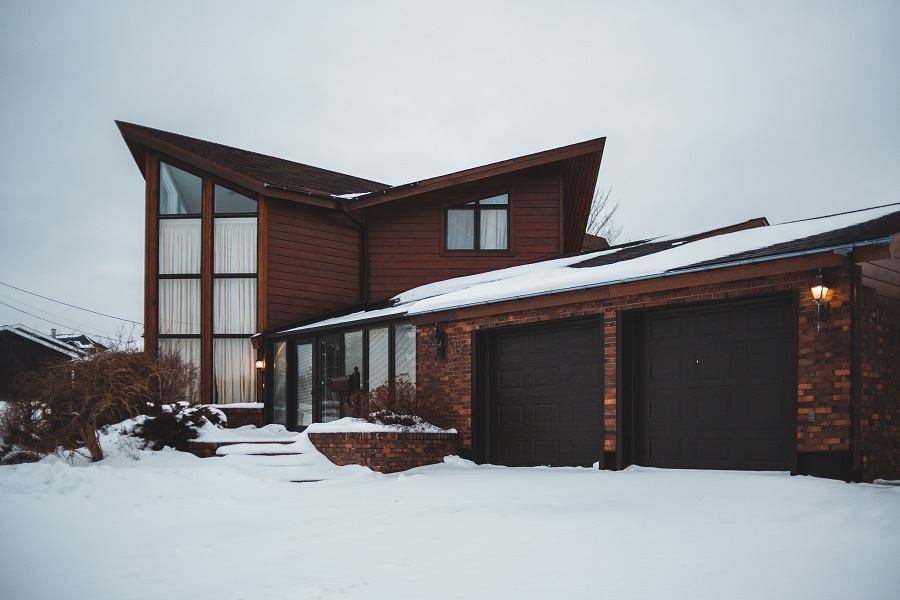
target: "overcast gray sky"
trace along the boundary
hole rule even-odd
[[[143,179],[112,121],[119,119],[244,148],[395,185],[602,136],[609,137],[598,183],[620,201],[619,222],[630,239],[738,222],[761,215],[778,222],[900,201],[900,2],[845,1],[554,2],[22,2],[0,3],[0,282],[89,309],[137,321],[142,321]],[[51,327],[112,335],[121,323],[43,300],[0,285],[0,324],[23,323],[49,333]]]

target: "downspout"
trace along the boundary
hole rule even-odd
[[[369,256],[368,247],[368,231],[365,225],[365,217],[366,213],[365,209],[361,209],[362,219],[358,219],[349,213],[346,204],[342,202],[341,207],[341,213],[345,216],[357,227],[359,234],[359,295],[360,303],[364,304],[368,303]]]
[[[851,281],[850,290],[851,312],[851,398],[849,410],[850,425],[851,481],[861,481],[862,463],[861,434],[861,425],[860,421],[862,394],[862,335],[863,313],[861,288],[862,282],[861,269],[851,262],[849,256],[850,248],[833,250],[842,256],[843,268],[849,274]]]
[[[862,290],[862,277],[861,268],[853,265],[849,265],[851,269],[851,292],[852,314],[851,328],[853,337],[851,370],[852,384],[850,414],[851,429],[852,481],[861,481],[862,471],[862,436],[860,415],[862,411],[862,333],[863,321]],[[845,260],[849,261],[845,255]]]

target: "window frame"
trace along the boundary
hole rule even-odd
[[[513,242],[513,193],[507,190],[488,193],[481,193],[462,200],[458,198],[444,204],[441,208],[442,213],[441,224],[441,255],[452,256],[482,255],[486,254],[499,255],[514,255]],[[486,210],[503,210],[506,214],[506,229],[507,233],[506,248],[498,248],[484,249],[480,248],[481,240],[481,213]],[[471,210],[474,216],[473,221],[473,248],[448,249],[449,235],[449,213],[454,210]],[[481,201],[491,199],[499,196],[506,196],[507,204],[480,204]],[[474,202],[471,208],[466,207]]]
[[[216,367],[215,354],[216,340],[240,339],[247,340],[253,332],[243,333],[215,333],[215,308],[214,303],[216,279],[252,279],[256,280],[254,331],[259,328],[260,292],[259,286],[261,262],[258,252],[260,235],[260,202],[259,195],[243,186],[180,160],[168,154],[156,153],[154,157],[156,172],[155,208],[156,232],[154,303],[158,308],[160,300],[160,284],[161,280],[190,279],[198,281],[200,285],[200,334],[162,334],[160,315],[157,309],[155,332],[158,348],[160,340],[174,340],[183,339],[200,340],[200,388],[208,387],[207,402],[218,403],[219,399],[216,395]],[[215,255],[215,225],[217,219],[250,218],[256,219],[256,235],[257,253],[254,273],[217,273]],[[200,219],[201,232],[201,263],[199,273],[181,274],[160,273],[159,240],[162,220]],[[200,179],[202,193],[200,213],[162,213],[163,163]],[[238,194],[256,202],[256,212],[216,212],[216,187]],[[209,323],[210,332],[204,332],[203,323]],[[260,399],[257,385],[253,397]],[[261,399],[265,399],[265,391]]]

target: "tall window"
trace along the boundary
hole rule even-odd
[[[446,211],[445,236],[445,250],[509,250],[509,203],[508,194],[499,195],[449,207]]]
[[[257,265],[257,203],[252,199],[218,185],[214,185],[213,269],[213,353],[214,397],[217,403],[253,402],[255,387],[254,354],[248,337],[256,331]]]
[[[204,179],[165,162],[159,162],[158,227],[158,349],[177,352],[185,359],[206,370],[201,376],[212,382],[213,401],[219,403],[250,402],[255,400],[254,354],[248,337],[256,331],[257,267],[257,202],[253,199],[209,181],[204,196]],[[201,298],[212,298],[212,332],[201,332],[203,308]],[[202,363],[202,335],[212,335],[212,371]],[[201,274],[211,257],[212,289],[204,289]],[[203,212],[212,215],[212,240],[204,239]],[[212,248],[212,256],[203,257],[203,247]],[[213,203],[204,212],[204,201]]]
[[[177,353],[200,369],[201,281],[201,231],[202,181],[200,177],[164,163],[160,163],[159,176],[158,264],[159,270],[157,283],[158,303],[158,351],[165,353]]]

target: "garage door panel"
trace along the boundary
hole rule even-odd
[[[748,330],[752,332],[762,333],[769,332],[777,332],[778,330],[789,326],[791,313],[782,306],[766,306],[764,307],[754,307],[749,309],[748,314]]]
[[[683,412],[683,398],[681,393],[677,390],[648,393],[646,417],[649,423],[681,421]]]
[[[580,425],[586,423],[591,427],[600,422],[601,405],[597,400],[593,399],[582,402],[575,401],[571,406],[571,423]]]
[[[697,335],[701,338],[718,336],[729,335],[733,332],[732,316],[730,311],[724,310],[716,311],[702,311],[697,315],[696,324]]]
[[[697,425],[701,428],[708,426],[724,426],[736,419],[739,409],[740,401],[730,388],[702,389],[697,390],[694,396],[694,415]]]
[[[560,375],[558,367],[548,367],[550,368],[534,369],[534,388],[557,388],[560,384]],[[547,391],[552,391],[552,389]]]
[[[534,416],[533,423],[536,425],[560,425],[559,405],[555,404],[548,405],[534,405]]]
[[[634,409],[636,462],[650,466],[695,468],[772,469],[783,470],[791,467],[796,434],[792,415],[796,412],[796,351],[790,298],[744,302],[729,302],[713,308],[682,308],[639,318],[636,325],[635,352],[637,364]]]
[[[667,339],[680,339],[682,335],[682,318],[679,316],[671,316],[669,317],[649,318],[649,335],[650,339],[661,341]]]
[[[507,370],[507,371],[500,373],[499,384],[501,389],[519,389],[523,388],[524,374],[522,370]]]
[[[498,411],[498,421],[501,426],[507,426],[524,425],[524,411],[522,406],[518,405],[500,407]]]
[[[682,360],[681,356],[672,354],[667,352],[658,352],[651,356],[647,359],[648,370],[647,374],[649,383],[658,384],[656,383],[666,384],[672,382],[676,382],[682,380]]]

